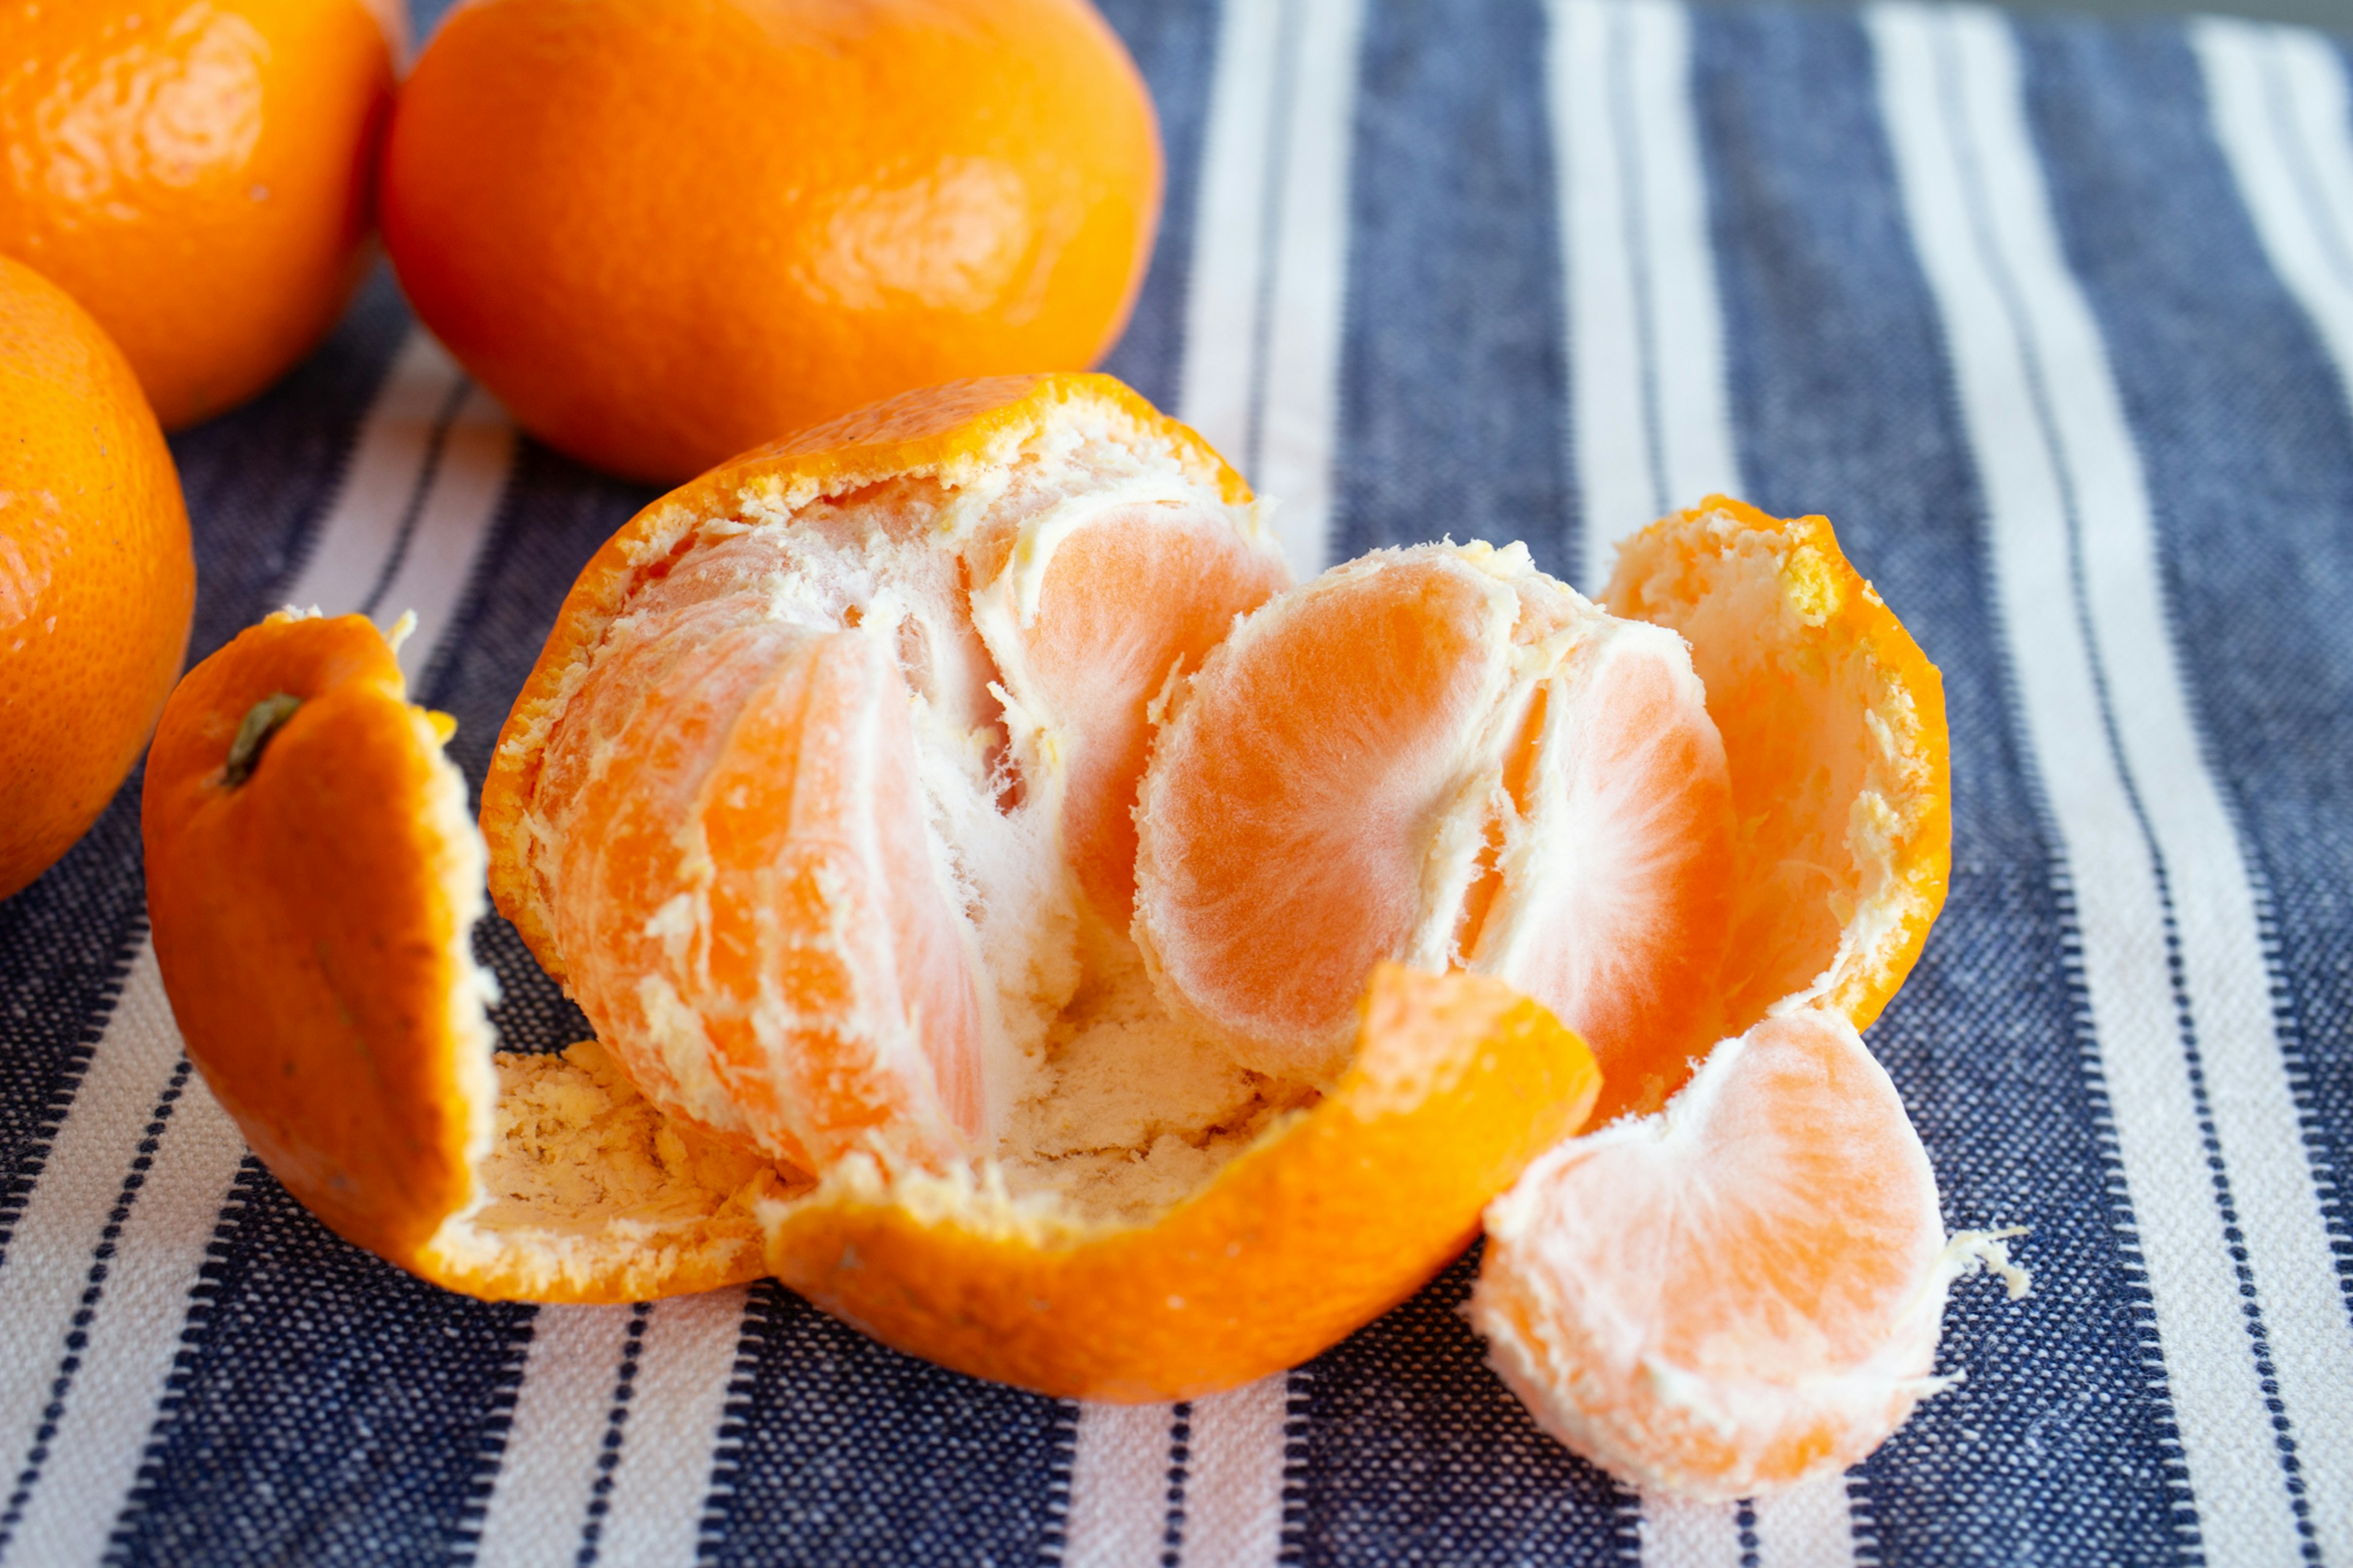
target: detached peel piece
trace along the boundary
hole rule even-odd
[[[345,1238],[427,1279],[480,1297],[591,1302],[644,1299],[743,1282],[762,1273],[753,1202],[786,1190],[765,1163],[664,1122],[590,1041],[560,1057],[494,1055],[493,981],[471,958],[470,929],[484,910],[484,854],[459,773],[442,753],[448,721],[410,704],[391,647],[363,616],[322,619],[280,613],[243,634],[185,677],[165,708],[148,763],[142,805],[148,891],[157,961],[190,1057],[254,1150],[296,1198]]]
[[[1321,1103],[1276,1124],[1190,1197],[1139,1224],[1084,1224],[1054,1205],[1014,1201],[965,1175],[883,1174],[872,1160],[846,1161],[807,1199],[761,1204],[772,1272],[825,1310],[889,1344],[958,1370],[1065,1397],[1121,1402],[1167,1402],[1234,1387],[1305,1361],[1412,1294],[1476,1235],[1482,1195],[1505,1188],[1531,1159],[1585,1122],[1601,1082],[1589,1051],[1544,1008],[1497,980],[1379,965],[1364,997],[1353,1060]]]

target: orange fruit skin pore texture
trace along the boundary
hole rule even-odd
[[[366,264],[372,167],[395,88],[393,44],[376,12],[360,0],[54,0],[0,8],[0,251],[30,263],[83,303],[121,346],[164,426],[175,428],[221,412],[259,391],[319,341],[340,313]]]
[[[404,1267],[470,1192],[465,1103],[449,1040],[461,915],[445,894],[450,844],[425,805],[438,740],[423,734],[388,646],[364,616],[272,622],[250,628],[181,682],[159,727],[145,779],[142,824],[150,909],[158,963],[190,1056],[259,1155],[301,1201],[345,1238]],[[300,700],[243,784],[228,784],[223,771],[239,726],[255,705],[279,693]]]
[[[1157,220],[1163,175],[1156,122],[1139,74],[1086,0],[481,0],[449,16],[406,83],[384,164],[383,226],[406,290],[433,331],[532,433],[575,457],[629,476],[676,481],[778,432],[808,426],[897,392],[961,377],[1087,365],[1114,341],[1133,303]]]
[[[26,886],[83,835],[121,784],[148,737],[184,658],[193,607],[194,567],[186,517],[174,466],[129,364],[92,319],[62,292],[22,265],[0,257],[0,417],[10,436],[0,447],[0,899]]]

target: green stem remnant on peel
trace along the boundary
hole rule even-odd
[[[231,789],[241,785],[252,773],[269,738],[298,710],[302,700],[280,691],[258,702],[244,717],[228,752],[223,773],[224,784]]]

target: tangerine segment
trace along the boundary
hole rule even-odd
[[[951,574],[965,563],[967,586],[991,583],[1005,565],[1011,542],[1001,527],[973,544],[994,549],[986,561],[948,547],[961,530],[979,531],[988,500],[1093,461],[1130,475],[1143,469],[1183,480],[1198,503],[1244,509],[1250,501],[1248,487],[1200,438],[1108,375],[1061,374],[956,382],[892,398],[748,453],[654,502],[612,537],[580,574],[503,728],[482,795],[482,825],[491,852],[491,895],[550,973],[564,980],[568,970],[550,918],[537,797],[547,742],[587,671],[648,584],[668,574],[713,531],[739,531],[746,522],[798,522],[815,509],[844,513],[839,533],[854,539],[873,515],[860,500],[877,486],[922,487],[934,497],[921,529],[901,526],[883,541],[914,546],[928,535]]]
[[[1886,605],[1846,560],[1826,519],[1778,520],[1720,496],[1654,524],[1624,544],[1605,601],[1613,613],[1669,626],[1687,638],[1726,753],[1739,837],[1730,965],[1724,983],[1726,1029],[1738,1030],[1771,1010],[1823,1002],[1866,1028],[1908,975],[1944,900],[1950,862],[1949,751],[1941,677]]]
[[[889,1344],[957,1370],[1064,1397],[1142,1402],[1186,1398],[1235,1386],[1306,1360],[1413,1292],[1475,1235],[1478,1205],[1503,1189],[1538,1152],[1583,1123],[1599,1083],[1589,1053],[1544,1009],[1493,979],[1423,974],[1384,963],[1365,994],[1355,1059],[1321,1104],[1274,1127],[1189,1198],[1143,1223],[1086,1225],[1050,1206],[1009,1201],[995,1184],[910,1173],[886,1181],[869,1161],[847,1161],[808,1198],[762,1204],[771,1271],[822,1308]]]
[[[978,1058],[985,1026],[970,961],[925,835],[907,690],[890,649],[873,632],[824,630],[762,618],[759,603],[703,595],[705,573],[691,573],[648,593],[620,649],[592,669],[548,747],[545,832],[559,845],[553,910],[575,997],[655,1102],[776,1157],[812,1169],[877,1135],[906,1158],[943,1160],[977,1146],[987,1123]]]
[[[482,847],[467,816],[465,783],[441,752],[448,721],[409,704],[389,646],[362,616],[326,620],[280,615],[245,632],[187,675],[167,702],[147,766],[142,809],[149,902],[157,962],[190,1058],[254,1150],[296,1198],[344,1237],[429,1280],[481,1296],[546,1300],[629,1300],[740,1282],[759,1274],[750,1204],[784,1189],[759,1162],[664,1123],[590,1044],[562,1057],[497,1056],[485,1006],[492,982],[472,961],[469,929],[482,910]]]
[[[1512,789],[1495,901],[1465,960],[1474,971],[1495,973],[1541,999],[1599,1044],[1606,1078],[1598,1119],[1656,1110],[1690,1076],[1693,1063],[1721,1033],[1716,988],[1731,908],[1732,818],[1723,746],[1681,640],[1654,627],[1613,621],[1592,629],[1541,689],[1540,723],[1512,761],[1525,781]]]
[[[975,615],[1013,690],[1052,736],[1065,770],[1064,849],[1088,900],[1106,921],[1124,930],[1133,917],[1137,839],[1133,819],[1151,734],[1150,709],[1175,672],[1196,669],[1241,616],[1288,584],[1281,556],[1235,529],[1228,519],[1176,495],[1133,502],[1123,487],[1072,501],[1026,521],[1002,573],[974,602]]]
[[[1179,1005],[1249,1042],[1251,1065],[1271,1072],[1328,1078],[1345,1059],[1347,999],[1381,958],[1496,973],[1531,992],[1592,1043],[1603,1067],[1605,1114],[1658,1104],[1714,1034],[1714,980],[1725,938],[1731,820],[1720,744],[1679,640],[1654,628],[1617,624],[1529,563],[1524,549],[1441,545],[1376,553],[1272,601],[1250,616],[1182,689],[1151,759],[1141,800],[1136,940]]]
[[[1872,1452],[1939,1383],[1930,1375],[1951,1268],[1930,1163],[1893,1084],[1841,1014],[1808,1010],[1769,1019],[1719,1047],[1666,1111],[1559,1144],[1486,1214],[1489,1242],[1470,1315],[1492,1343],[1495,1368],[1547,1430],[1577,1453],[1648,1489],[1724,1501],[1843,1468]]]
[[[1427,863],[1477,783],[1479,743],[1509,680],[1509,637],[1518,605],[1510,586],[1451,554],[1381,555],[1327,574],[1246,622],[1187,685],[1155,749],[1141,797],[1136,937],[1169,989],[1217,1027],[1254,1042],[1260,1070],[1330,1078],[1345,1061],[1351,1004],[1376,963],[1387,956],[1442,968],[1451,922],[1431,920]]]

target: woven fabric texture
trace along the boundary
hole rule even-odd
[[[885,1351],[773,1285],[630,1310],[486,1306],[428,1288],[336,1241],[251,1159],[183,1057],[143,931],[136,776],[78,848],[0,911],[0,1561],[16,1563],[741,1563],[1324,1565],[2353,1563],[2353,57],[2327,36],[2212,19],[2116,27],[1928,6],[1723,9],[1638,0],[1104,0],[1157,97],[1169,157],[1168,205],[1136,318],[1106,367],[1199,428],[1271,496],[1296,569],[1440,535],[1525,541],[1542,565],[1590,590],[1632,528],[1717,489],[1784,514],[1820,510],[1946,675],[1956,781],[1952,893],[1915,975],[1868,1037],[1924,1132],[1953,1228],[2020,1225],[2031,1297],[1965,1282],[1948,1311],[1940,1363],[1963,1378],[1851,1474],[1794,1494],[1707,1509],[1638,1495],[1544,1437],[1498,1384],[1460,1314],[1476,1252],[1406,1305],[1288,1377],[1173,1408],[1087,1408],[975,1382]],[[254,405],[175,438],[201,573],[195,657],[283,602],[420,619],[403,657],[419,700],[459,718],[452,754],[473,781],[576,568],[649,496],[537,447],[424,335],[380,274],[322,351]],[[497,920],[480,934],[509,1048],[561,1048],[585,1022]]]

